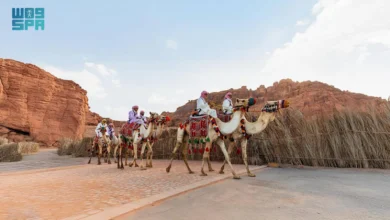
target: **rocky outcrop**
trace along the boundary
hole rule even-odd
[[[385,109],[388,102],[384,99],[377,97],[373,97],[362,94],[354,93],[343,91],[327,84],[315,81],[294,82],[290,79],[283,79],[269,87],[262,85],[255,90],[248,89],[244,86],[238,89],[231,89],[219,92],[209,94],[209,104],[218,110],[220,107],[225,94],[229,91],[233,93],[233,99],[238,98],[244,98],[253,97],[257,99],[256,105],[251,107],[250,111],[260,111],[266,101],[284,99],[289,99],[291,108],[302,111],[304,117],[308,119],[312,119],[320,115],[330,115],[338,111],[348,110],[357,111],[365,111],[371,107],[375,109]],[[173,113],[165,112],[165,114],[170,115],[173,119],[171,125],[176,125],[187,118],[192,110],[196,107],[196,100],[191,100],[184,105],[180,107]]]
[[[56,77],[32,64],[28,64],[8,59],[0,59],[0,124],[2,132],[12,139],[20,140],[21,136],[29,136],[36,141],[44,144],[50,146],[63,137],[68,137],[76,139],[81,138],[84,132],[86,122],[92,121],[93,117],[89,111],[88,100],[86,93],[79,85],[69,80],[63,80]]]

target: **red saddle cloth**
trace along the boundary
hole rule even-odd
[[[190,135],[189,133],[190,138],[206,138],[208,134],[208,128],[209,116],[207,115],[203,115],[201,116],[194,116],[190,117],[189,121],[190,131]]]
[[[128,136],[132,136],[133,131],[139,129],[141,125],[134,122],[132,123],[127,123],[122,126],[120,130],[120,133],[123,135]]]
[[[231,114],[218,114],[218,118],[223,122],[229,122],[231,120],[232,116]]]

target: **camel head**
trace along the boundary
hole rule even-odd
[[[272,122],[275,118],[275,113],[277,113],[280,109],[289,107],[290,104],[289,101],[285,100],[279,100],[275,101],[267,101],[265,105],[262,110],[262,112],[270,113],[272,114],[271,119]]]
[[[159,116],[159,114],[154,112],[149,112],[150,115],[149,120],[149,121],[154,122],[157,120],[158,120]]]
[[[254,105],[256,102],[257,101],[253,98],[245,99],[241,99],[237,98],[236,101],[235,106],[234,104],[236,110],[237,109],[244,109],[248,111],[249,107]]]
[[[169,116],[160,115],[158,121],[156,122],[163,124],[164,124],[169,121],[171,120]]]

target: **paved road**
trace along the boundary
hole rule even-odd
[[[24,155],[22,161],[16,162],[8,162],[0,163],[0,173],[6,173],[20,171],[26,171],[30,170],[50,168],[61,167],[76,165],[86,164],[88,160],[87,158],[74,158],[70,156],[58,156],[56,149],[42,149],[37,153],[29,155]]]
[[[109,165],[104,163],[100,166],[96,165],[97,159],[93,158],[92,164],[86,164],[87,158],[75,158],[58,158],[49,151],[42,154],[38,154],[31,158],[21,162],[17,165],[13,164],[7,164],[0,176],[0,219],[60,219],[83,215],[93,215],[109,209],[164,193],[171,192],[186,186],[204,181],[221,175],[215,171],[204,177],[199,175],[201,161],[190,161],[190,165],[196,174],[188,174],[183,161],[174,161],[170,174],[166,173],[165,169],[168,164],[168,160],[154,160],[153,168],[143,171],[138,168],[131,168],[127,167],[123,170],[118,170],[115,163]],[[213,162],[214,170],[220,169],[221,163]],[[244,170],[244,165],[235,165],[236,170]],[[59,167],[54,169],[40,169],[54,166]],[[225,172],[227,177],[230,172],[228,167]],[[11,172],[11,170],[20,171],[24,170],[26,172]],[[81,163],[81,166],[68,166]],[[36,168],[41,170],[30,170]]]
[[[361,219],[390,220],[390,171],[375,171],[348,169],[300,169],[288,168],[284,169],[272,168],[267,168],[258,172],[256,178],[245,177],[239,181],[230,179],[213,185],[190,192],[129,214],[117,219],[135,219],[150,220],[154,219],[167,220],[181,219],[190,220],[195,219],[232,220],[240,219],[249,220],[274,219],[285,220],[297,219],[320,220],[325,219],[329,220],[346,219],[357,220]]]

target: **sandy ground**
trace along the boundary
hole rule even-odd
[[[147,207],[120,217],[119,219],[165,220],[180,219],[192,220],[205,219],[221,220],[240,219],[246,220],[273,219],[285,220],[298,219],[319,220],[326,219],[333,220],[342,219],[361,220],[372,219],[379,220],[390,219],[390,171],[380,170],[336,169],[319,169],[267,168],[256,173],[257,177],[253,178],[245,177],[239,181],[230,179],[178,196],[155,205]]]

